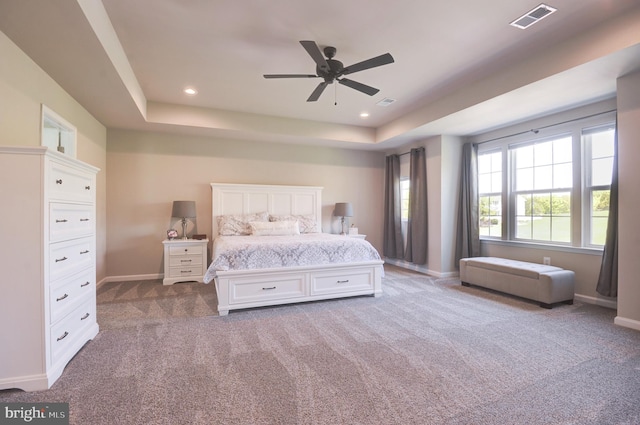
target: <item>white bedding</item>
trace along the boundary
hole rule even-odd
[[[209,283],[215,278],[218,271],[276,268],[370,261],[381,259],[378,253],[369,242],[363,239],[331,234],[314,233],[291,236],[219,236],[214,240],[212,256],[213,260],[204,278],[204,283]]]

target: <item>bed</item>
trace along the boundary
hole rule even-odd
[[[218,298],[218,312],[222,317],[231,310],[366,295],[380,296],[382,292],[383,262],[370,243],[360,238],[322,233],[322,188],[306,186],[260,185],[211,183],[212,193],[212,234],[214,238],[211,263],[204,278],[205,283],[214,282]]]

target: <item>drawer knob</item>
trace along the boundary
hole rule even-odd
[[[66,331],[65,330],[64,334],[57,338],[57,341],[60,341],[68,336],[70,334]]]
[[[338,284],[347,283],[349,282],[348,278],[347,280],[338,280],[337,282]]]
[[[86,254],[90,252],[89,250],[83,250],[85,251],[81,251],[80,254]]]
[[[276,289],[276,286],[272,286],[274,287],[263,287],[262,290],[271,290]]]
[[[63,180],[61,179],[56,179],[56,184],[61,184],[59,185],[63,184]]]
[[[192,273],[192,271],[190,270],[181,270],[181,273]]]
[[[193,261],[190,259],[187,260],[181,260],[182,263],[189,262]]]
[[[63,258],[55,259],[56,264],[58,262],[64,261],[68,259],[67,257],[61,257]]]
[[[91,220],[87,218],[82,218],[81,217],[80,222],[85,222]]]
[[[85,190],[89,190],[92,188],[89,186],[85,186]]]
[[[69,220],[65,219],[56,219],[55,222],[58,223],[65,223]]]
[[[69,295],[65,293],[64,295],[56,299],[57,302],[61,301],[67,298],[68,296]]]
[[[80,285],[81,288],[90,285],[90,282],[88,281]]]
[[[79,320],[84,320],[88,318],[90,315],[88,312]]]

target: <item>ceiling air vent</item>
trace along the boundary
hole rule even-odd
[[[514,21],[510,23],[510,25],[521,29],[525,29],[558,10],[545,4],[541,4],[525,14]]]
[[[376,103],[379,106],[388,106],[396,101],[397,100],[389,98],[385,98]]]

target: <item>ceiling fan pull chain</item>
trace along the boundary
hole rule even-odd
[[[334,106],[337,106],[337,84],[334,84]]]

